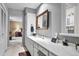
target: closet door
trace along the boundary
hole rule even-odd
[[[3,37],[3,11],[1,7],[0,9],[0,55],[2,55],[4,51],[4,48],[3,47],[4,45],[3,40],[4,42]]]
[[[6,46],[7,43],[6,42],[6,15],[3,10],[4,9],[0,8],[0,55],[4,55],[3,54],[5,50]]]
[[[7,24],[6,22],[8,22],[6,18],[6,9],[2,6],[4,5],[0,4],[0,56],[3,55],[3,54],[7,48],[7,26],[6,28]]]
[[[7,34],[6,29],[7,31],[6,24],[7,26],[6,21],[6,15],[3,11],[3,40],[5,44],[3,48],[5,48],[6,50],[7,44]]]
[[[1,21],[2,23],[1,18],[1,7],[0,9],[0,41],[2,38],[1,39],[2,33],[2,27],[1,24],[2,26]],[[1,40],[0,42],[1,44]]]
[[[2,16],[2,38],[5,43],[6,35],[6,24],[5,26],[6,21],[5,17],[5,13],[3,11]]]
[[[6,22],[5,13],[3,11],[2,15],[3,19],[2,17],[2,43],[3,41],[2,45],[3,43],[3,49],[5,49],[6,45]],[[5,44],[4,45],[4,43],[5,43]]]
[[[4,38],[3,40],[4,36],[4,14],[2,8],[1,10],[1,15],[2,19],[1,19],[2,31],[2,44],[4,40]]]

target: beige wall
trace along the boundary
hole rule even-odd
[[[16,36],[15,35],[16,30],[18,32],[22,31],[19,29],[22,28],[22,22],[14,21],[10,21],[10,31],[12,32],[12,36]]]

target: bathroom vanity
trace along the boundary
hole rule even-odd
[[[72,9],[73,10],[69,9],[67,10],[67,15],[65,12],[66,12],[66,8],[65,10],[63,5],[62,7],[62,12],[63,10],[62,14],[63,15],[62,17],[62,21],[61,18],[60,12],[61,10],[60,8],[61,8],[59,4],[58,5],[52,4],[51,5],[47,4],[42,4],[39,8],[39,9],[36,16],[33,15],[33,13],[36,14],[33,12],[31,10],[32,13],[29,12],[27,12],[25,16],[24,25],[24,31],[25,29],[24,34],[25,34],[23,38],[24,39],[23,41],[25,42],[23,42],[25,46],[32,56],[79,56],[79,52],[76,50],[75,45],[74,46],[71,42],[70,45],[66,46],[64,46],[62,42],[57,43],[51,42],[51,38],[46,38],[48,37],[52,37],[52,39],[55,33],[59,33],[61,32],[65,33],[65,32],[69,34],[66,34],[60,34],[60,35],[69,39],[71,35],[72,39],[71,40],[74,42],[76,42],[76,40],[73,40],[75,36],[76,38],[77,36],[78,35],[73,35],[75,33],[77,26],[75,28],[74,25],[78,23],[74,23],[75,16],[75,12],[74,10],[76,9],[72,8]],[[30,28],[30,24],[34,24],[35,30],[34,30],[37,35],[48,36],[43,38],[42,38],[39,36],[35,36],[31,35]],[[30,10],[26,8],[26,12],[28,10]],[[77,39],[79,42],[79,40],[78,40],[79,36],[78,38],[75,39]],[[45,7],[43,6],[47,6],[48,7]],[[71,11],[69,12],[68,10],[69,10]],[[66,18],[65,15],[65,13],[66,14]],[[29,14],[29,13],[30,13],[30,17]],[[69,16],[70,13],[70,18]],[[69,33],[74,33],[72,34]],[[43,7],[43,9],[41,8]],[[62,27],[62,31],[61,29]],[[62,38],[61,40],[63,40]],[[72,14],[71,12],[72,11]],[[33,21],[35,22],[32,22]]]
[[[79,52],[76,50],[74,46],[63,46],[63,44],[61,43],[55,43],[51,42],[51,39],[47,38],[45,38],[43,39],[38,36],[28,36],[26,40],[27,43],[26,44],[25,43],[26,47],[33,57],[34,56],[79,56]]]

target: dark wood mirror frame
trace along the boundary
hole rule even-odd
[[[36,17],[36,29],[39,30],[47,30],[49,26],[49,14],[48,10],[45,10],[44,12],[37,16]],[[47,19],[46,23],[47,22],[46,28],[40,28],[38,25],[38,21],[39,19],[38,18],[44,15],[45,15],[46,15],[46,21]],[[42,18],[42,20],[43,20],[43,19]]]

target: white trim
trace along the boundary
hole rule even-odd
[[[2,3],[0,3],[0,7],[2,11],[3,9],[3,13],[5,13],[6,17],[5,16],[5,20],[3,20],[5,23],[4,27],[5,25],[5,30],[4,28],[5,32],[5,35],[3,37],[5,36],[5,41],[6,39],[5,44],[5,48],[3,52],[2,53],[3,55],[8,46],[8,40],[9,42],[8,37],[8,13],[6,8],[4,4]]]

